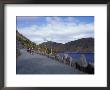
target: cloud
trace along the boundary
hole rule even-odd
[[[44,26],[34,25],[29,26],[21,28],[18,28],[18,31],[28,38],[34,42],[39,43],[37,44],[44,42],[46,40],[62,43],[67,43],[67,42],[82,38],[89,37],[94,37],[94,25],[93,21],[92,23],[76,23],[80,21],[76,20],[75,19],[75,18],[70,17],[66,18],[54,17],[44,17],[46,18],[46,22]]]

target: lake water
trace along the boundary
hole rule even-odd
[[[84,54],[88,63],[94,63],[94,53],[81,53],[68,52],[62,52],[58,53],[59,55],[64,56],[64,53],[69,55],[73,58],[78,59],[76,60],[80,60],[80,58],[81,54]]]

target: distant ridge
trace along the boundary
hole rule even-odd
[[[84,52],[82,53],[87,52],[94,52],[94,38],[81,38],[83,39],[74,40],[76,41],[71,41],[67,43],[63,44],[62,43],[58,43],[50,41],[39,44],[39,46],[43,46],[41,47],[45,46],[49,48],[54,48],[52,49],[58,52],[62,51],[66,52],[64,51],[73,52]]]

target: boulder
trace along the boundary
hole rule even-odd
[[[81,54],[80,61],[77,63],[82,67],[87,67],[88,65],[86,58],[84,54]]]

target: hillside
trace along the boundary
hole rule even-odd
[[[21,48],[25,48],[30,47],[36,48],[36,44],[28,39],[17,31],[16,32],[16,57],[17,57],[21,55],[20,50]]]
[[[80,39],[66,43],[65,45],[65,49],[68,51],[82,52],[94,52],[94,39],[92,38],[84,38]],[[67,48],[66,49],[66,47],[67,47]]]
[[[58,43],[50,41],[47,42],[43,42],[45,43],[39,44],[40,49],[41,48],[46,47],[48,48],[48,50],[52,48],[54,51],[55,52],[59,51],[60,48],[59,47],[64,45],[62,43]]]
[[[36,46],[36,44],[35,43],[31,41],[27,38],[21,34],[17,31],[16,32],[16,41],[17,45],[16,43],[17,48],[24,48],[31,47],[35,48]]]
[[[63,51],[66,52],[94,52],[94,39],[92,38],[84,38],[80,39],[66,43],[65,44],[53,42],[51,41],[45,42],[39,45],[39,46],[44,47],[45,46],[49,48],[53,48],[54,51],[59,52]]]

